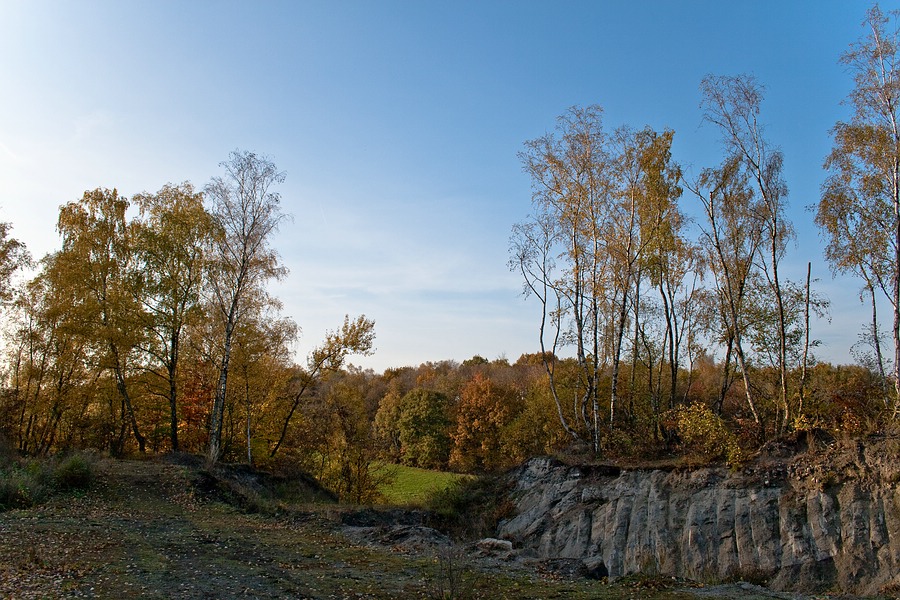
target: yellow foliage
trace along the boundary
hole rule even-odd
[[[737,436],[728,429],[724,421],[712,411],[708,405],[698,402],[677,408],[674,412],[676,431],[685,446],[709,460],[716,460],[723,459],[730,464],[738,464],[745,459],[744,454],[738,443]]]

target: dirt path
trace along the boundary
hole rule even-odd
[[[98,479],[89,492],[78,496],[59,497],[39,508],[0,513],[0,596],[19,598],[74,597],[116,598],[135,597],[164,598],[315,598],[367,596],[380,597],[418,595],[413,581],[398,581],[396,585],[373,578],[370,567],[383,564],[385,556],[370,557],[372,550],[349,547],[325,516],[277,518],[241,514],[226,504],[202,502],[196,498],[188,469],[152,461],[102,461]]]

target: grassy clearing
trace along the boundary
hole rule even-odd
[[[386,483],[379,487],[379,491],[387,504],[402,506],[423,506],[433,494],[447,489],[455,483],[473,478],[472,476],[446,472],[435,471],[400,465],[385,464],[380,467],[380,474],[387,471],[391,475]]]

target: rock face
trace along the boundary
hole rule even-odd
[[[511,541],[522,555],[542,559],[563,558],[583,560],[586,566],[614,578],[637,572],[679,576],[707,582],[736,579],[765,583],[776,590],[811,592],[836,589],[855,594],[895,593],[900,587],[900,440],[881,438],[866,441],[833,443],[817,451],[808,450],[790,457],[772,455],[737,473],[723,468],[668,470],[621,470],[616,468],[567,466],[550,458],[534,458],[511,474],[516,516],[501,522],[497,536]]]

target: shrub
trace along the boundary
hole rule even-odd
[[[88,488],[94,477],[94,464],[90,458],[82,454],[73,454],[61,459],[35,459],[15,461],[0,467],[0,511],[21,508],[27,508],[43,502],[55,492],[63,492]]]
[[[20,488],[17,481],[14,481],[13,474],[0,473],[0,511],[21,507],[22,500]]]
[[[92,461],[86,456],[82,454],[73,454],[64,458],[56,464],[53,470],[53,484],[59,491],[80,490],[86,489],[91,483],[94,477],[94,466]]]
[[[711,461],[723,459],[730,464],[739,464],[745,459],[737,438],[727,427],[724,421],[712,411],[708,405],[700,402],[696,402],[686,406],[682,406],[675,410],[675,428],[678,435],[684,445],[705,459]]]
[[[17,469],[0,473],[0,511],[21,508],[27,508],[43,501],[48,494],[48,490],[38,478],[26,471]]]
[[[429,597],[438,600],[462,600],[475,597],[474,588],[476,581],[476,576],[474,571],[468,563],[467,558],[463,550],[457,547],[442,548],[435,556],[435,571],[427,577]]]
[[[636,445],[632,436],[629,432],[619,429],[613,429],[606,434],[601,443],[604,455],[610,458],[621,458],[634,456],[636,449],[642,452],[647,452],[651,449],[647,443]]]
[[[467,539],[477,539],[492,534],[496,529],[498,522],[511,514],[513,507],[506,494],[507,490],[498,477],[485,477],[460,479],[443,489],[432,494],[425,506],[430,512],[431,525],[458,538]]]

